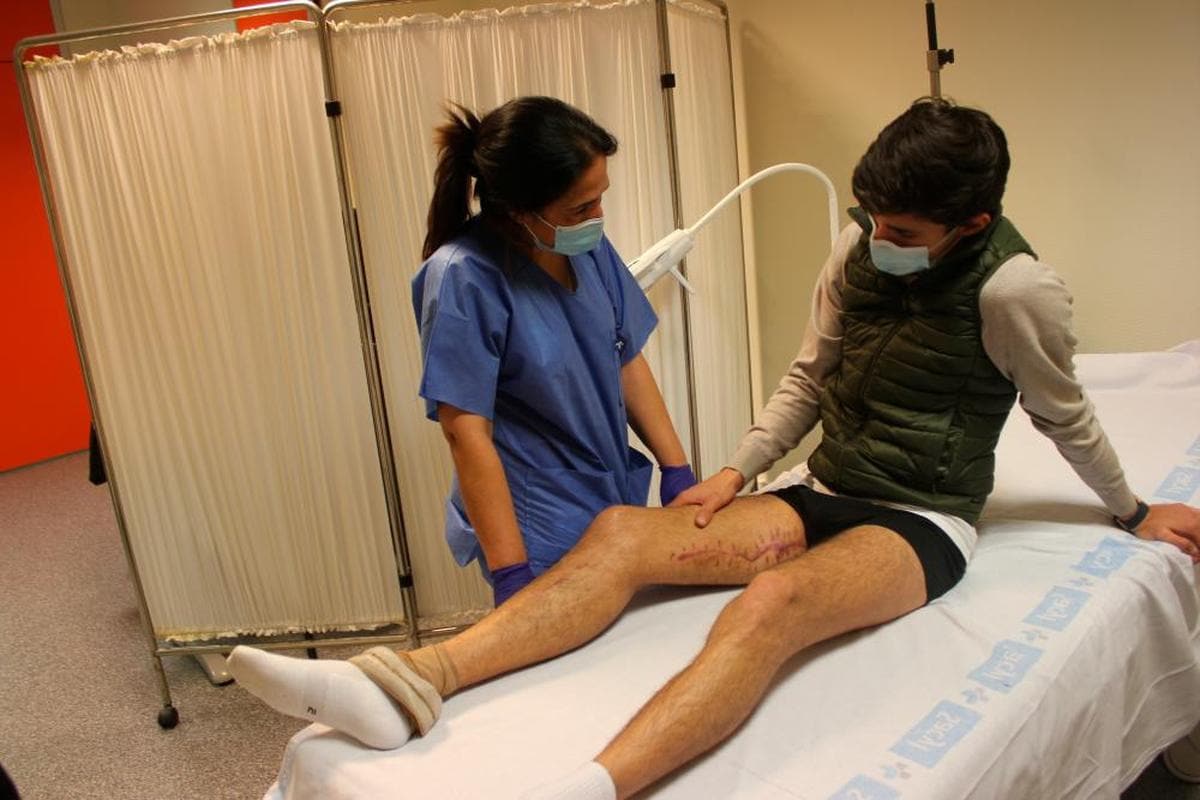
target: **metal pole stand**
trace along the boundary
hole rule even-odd
[[[940,71],[944,65],[954,63],[955,59],[954,49],[942,49],[938,48],[936,25],[936,14],[934,0],[926,0],[925,6],[928,44],[927,57],[927,68],[930,74],[930,97],[941,97]]]

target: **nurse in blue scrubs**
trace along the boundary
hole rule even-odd
[[[594,516],[609,505],[645,505],[653,465],[628,443],[630,426],[660,464],[662,505],[696,481],[641,350],[657,322],[649,302],[603,232],[602,196],[609,186],[606,160],[618,150],[616,140],[585,113],[551,97],[524,97],[510,101],[480,118],[461,108],[436,132],[439,155],[421,270],[412,283],[414,309],[420,330],[424,369],[420,389],[430,419],[439,422],[450,448],[457,474],[447,502],[446,537],[460,565],[478,559],[493,587],[497,606],[559,559],[576,543]],[[472,192],[479,204],[479,214],[470,214]]]

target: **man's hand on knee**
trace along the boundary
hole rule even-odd
[[[696,526],[701,529],[707,525],[715,513],[731,502],[747,480],[735,469],[726,467],[714,475],[682,492],[671,502],[670,507],[693,505],[698,507],[694,520]]]

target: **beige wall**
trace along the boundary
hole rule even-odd
[[[1200,336],[1200,264],[1191,246],[1200,212],[1200,7],[1196,0],[1146,0],[1142,2],[1013,0],[1002,3],[943,0],[937,5],[940,46],[955,48],[957,61],[942,72],[943,94],[990,112],[1007,132],[1013,160],[1005,209],[1045,261],[1062,275],[1075,296],[1075,321],[1082,351],[1126,351],[1163,348]],[[807,161],[830,173],[844,207],[852,203],[848,178],[858,158],[880,128],[930,87],[925,66],[924,4],[919,0],[817,0],[729,0],[735,50],[740,60],[741,145],[750,171],[784,160]],[[764,390],[769,393],[794,353],[808,310],[808,296],[827,247],[822,193],[814,183],[793,177],[772,179],[753,191],[753,229]]]
[[[447,16],[463,11],[470,11],[490,9],[501,9],[515,6],[536,5],[546,0],[404,0],[400,2],[387,3],[360,9],[350,8],[344,9],[334,15],[336,21],[372,22],[382,18],[401,17],[429,13]]]
[[[49,0],[58,32],[77,31],[200,14],[230,9],[232,0]],[[163,41],[194,35],[213,35],[237,29],[232,20],[136,34],[88,41],[64,47],[66,53],[82,53],[104,48],[115,48],[140,42]]]

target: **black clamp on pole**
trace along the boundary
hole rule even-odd
[[[927,67],[930,74],[930,97],[941,97],[940,72],[944,65],[954,63],[955,57],[953,49],[939,49],[937,40],[936,15],[934,0],[926,0],[925,9],[928,40],[927,61]]]

